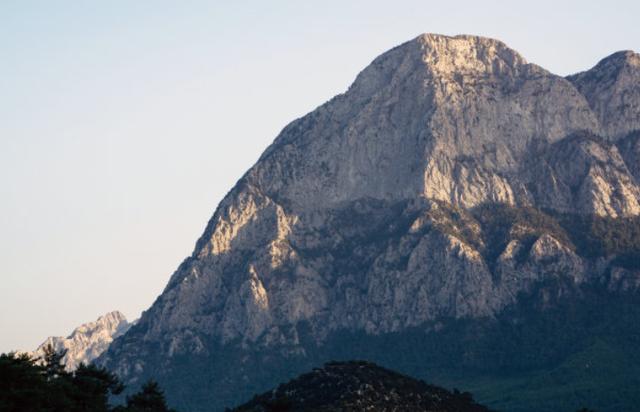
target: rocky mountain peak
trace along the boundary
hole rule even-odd
[[[601,125],[602,133],[613,141],[624,137],[630,133],[640,129],[640,54],[630,51],[619,51],[603,59],[592,69],[567,77],[587,99],[591,108],[597,115]]]
[[[413,40],[421,46],[423,53],[423,61],[432,69],[442,74],[448,73],[486,75],[490,74],[505,75],[527,64],[526,60],[518,53],[498,40],[483,37],[467,35],[448,36],[426,33]]]
[[[322,105],[315,111],[289,124],[242,181],[244,186],[297,210],[323,209],[365,197],[400,200],[421,197],[433,198],[465,207],[472,207],[488,200],[513,204],[530,201],[521,184],[507,181],[504,175],[517,173],[533,146],[547,145],[580,130],[599,131],[599,124],[587,101],[569,81],[530,63],[500,41],[474,36],[447,36],[423,34],[381,55],[359,74],[347,92]]]
[[[622,70],[632,67],[640,67],[640,54],[630,50],[622,50],[614,53],[606,57],[599,62],[597,64],[593,69],[602,72],[608,72],[618,76]]]
[[[67,370],[74,370],[82,363],[88,364],[95,359],[105,351],[113,340],[127,331],[131,325],[120,311],[113,311],[99,317],[96,321],[85,323],[74,329],[72,333],[67,337],[50,337],[37,348],[31,355],[37,358],[43,356],[45,347],[51,344],[56,351],[67,350],[63,361]]]
[[[429,81],[437,82],[451,80],[460,84],[465,78],[477,80],[493,76],[504,77],[511,77],[526,73],[532,74],[537,72],[542,74],[547,72],[537,66],[528,64],[521,55],[498,40],[477,36],[465,35],[449,36],[429,33],[425,33],[382,54],[363,70],[350,89],[351,94],[368,95],[377,91],[391,80],[394,85],[410,82],[415,87],[428,92],[430,88]]]

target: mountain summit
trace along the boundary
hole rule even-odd
[[[365,197],[393,200],[427,197],[469,207],[491,200],[513,203],[531,201],[532,194],[523,190],[521,179],[512,181],[503,174],[520,172],[523,156],[530,154],[533,146],[547,145],[575,132],[586,130],[598,133],[599,124],[587,101],[570,82],[527,62],[499,41],[469,36],[454,37],[423,35],[380,56],[361,72],[347,92],[338,96],[308,115],[289,124],[242,181],[262,190],[267,195],[285,199],[296,210],[321,209]],[[473,167],[463,160],[477,161]]]
[[[591,70],[567,77],[587,99],[591,107],[598,117],[604,134],[614,139],[622,137],[633,131],[640,129],[640,118],[638,117],[640,97],[640,85],[638,81],[640,74],[640,55],[631,51],[620,51],[602,60]]]
[[[75,370],[81,363],[88,364],[90,363],[104,352],[115,338],[125,333],[131,325],[120,311],[114,311],[101,316],[95,321],[86,323],[74,329],[72,333],[67,337],[49,337],[33,352],[29,354],[35,358],[42,358],[45,352],[45,348],[50,345],[54,348],[56,352],[66,351],[66,354],[62,360],[67,370],[70,371]]]
[[[128,381],[160,375],[172,401],[200,411],[215,398],[218,406],[234,404],[253,390],[258,392],[301,371],[304,366],[336,358],[363,358],[363,351],[391,367],[423,364],[425,371],[439,359],[450,359],[450,365],[439,365],[449,377],[454,366],[481,371],[503,363],[505,368],[516,367],[509,353],[485,352],[499,343],[507,345],[520,339],[514,330],[526,318],[538,326],[541,316],[568,302],[577,307],[593,291],[603,303],[622,293],[636,296],[640,283],[636,257],[640,240],[637,229],[640,201],[636,129],[640,118],[636,55],[622,54],[584,73],[564,79],[530,63],[499,41],[479,37],[424,34],[381,55],[362,71],[347,91],[286,126],[268,149],[220,203],[191,254],[177,269],[162,294],[134,327],[114,342],[102,360]],[[555,365],[580,345],[570,342],[554,345],[551,338],[527,355],[526,370]],[[466,350],[458,343],[471,334],[477,337]],[[446,342],[452,343],[448,348],[438,344],[425,352],[427,342]],[[569,316],[551,325],[565,329],[580,326],[563,325]],[[582,339],[580,328],[571,339]]]

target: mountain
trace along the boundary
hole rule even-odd
[[[67,337],[49,337],[34,351],[30,353],[31,356],[37,358],[43,357],[45,347],[50,345],[58,352],[65,350],[67,351],[63,359],[63,363],[68,371],[75,370],[82,363],[89,364],[106,350],[113,340],[126,332],[131,325],[126,319],[124,315],[118,311],[113,311],[102,316],[93,322],[86,323],[78,327]]]
[[[604,135],[614,139],[623,137],[628,134],[640,129],[640,119],[638,115],[640,108],[640,85],[637,80],[640,75],[640,55],[631,51],[620,51],[602,60],[593,69],[567,77],[586,98],[590,106],[598,118]]]
[[[190,256],[178,267],[161,295],[126,334],[115,341],[101,361],[130,383],[152,376],[159,377],[173,405],[196,411],[233,404],[331,359],[365,359],[434,382],[462,388],[478,387],[479,400],[489,399],[491,407],[509,406],[510,410],[556,410],[583,406],[611,396],[610,381],[629,388],[638,357],[627,350],[638,343],[640,268],[640,199],[637,122],[640,117],[636,53],[615,54],[585,73],[563,79],[528,61],[500,41],[479,37],[424,34],[381,55],[359,74],[347,91],[286,126],[260,158],[221,201]],[[611,354],[629,354],[629,368],[592,376],[585,372],[574,387],[561,379],[558,384],[527,386],[575,356],[602,347],[613,348],[600,359],[606,365]],[[631,403],[621,403],[616,410],[631,410]]]
[[[452,393],[446,390],[383,368],[370,362],[329,362],[322,368],[317,368],[261,395],[255,397],[249,402],[234,409],[233,412],[300,411],[341,411],[352,410],[356,411],[373,410],[382,412],[389,411],[461,412],[481,412],[490,411],[486,407],[476,404],[469,393]]]

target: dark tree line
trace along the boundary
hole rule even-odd
[[[7,412],[165,412],[176,412],[167,407],[163,392],[156,382],[150,381],[143,385],[140,391],[126,398],[125,404],[113,406],[109,403],[110,397],[121,394],[125,388],[116,375],[104,368],[93,365],[81,365],[73,372],[66,371],[62,362],[65,353],[55,351],[51,345],[45,348],[45,355],[40,359],[34,359],[25,354],[0,354],[0,411]]]

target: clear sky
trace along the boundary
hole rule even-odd
[[[380,53],[423,32],[477,34],[501,39],[531,61],[561,75],[587,69],[607,55],[620,49],[640,50],[640,1],[619,1],[355,1],[54,1],[4,0],[0,2],[0,296],[0,351],[34,348],[49,335],[66,335],[76,326],[117,308],[132,320],[150,306],[182,259],[189,254],[218,202],[284,126],[348,87],[358,72]]]

